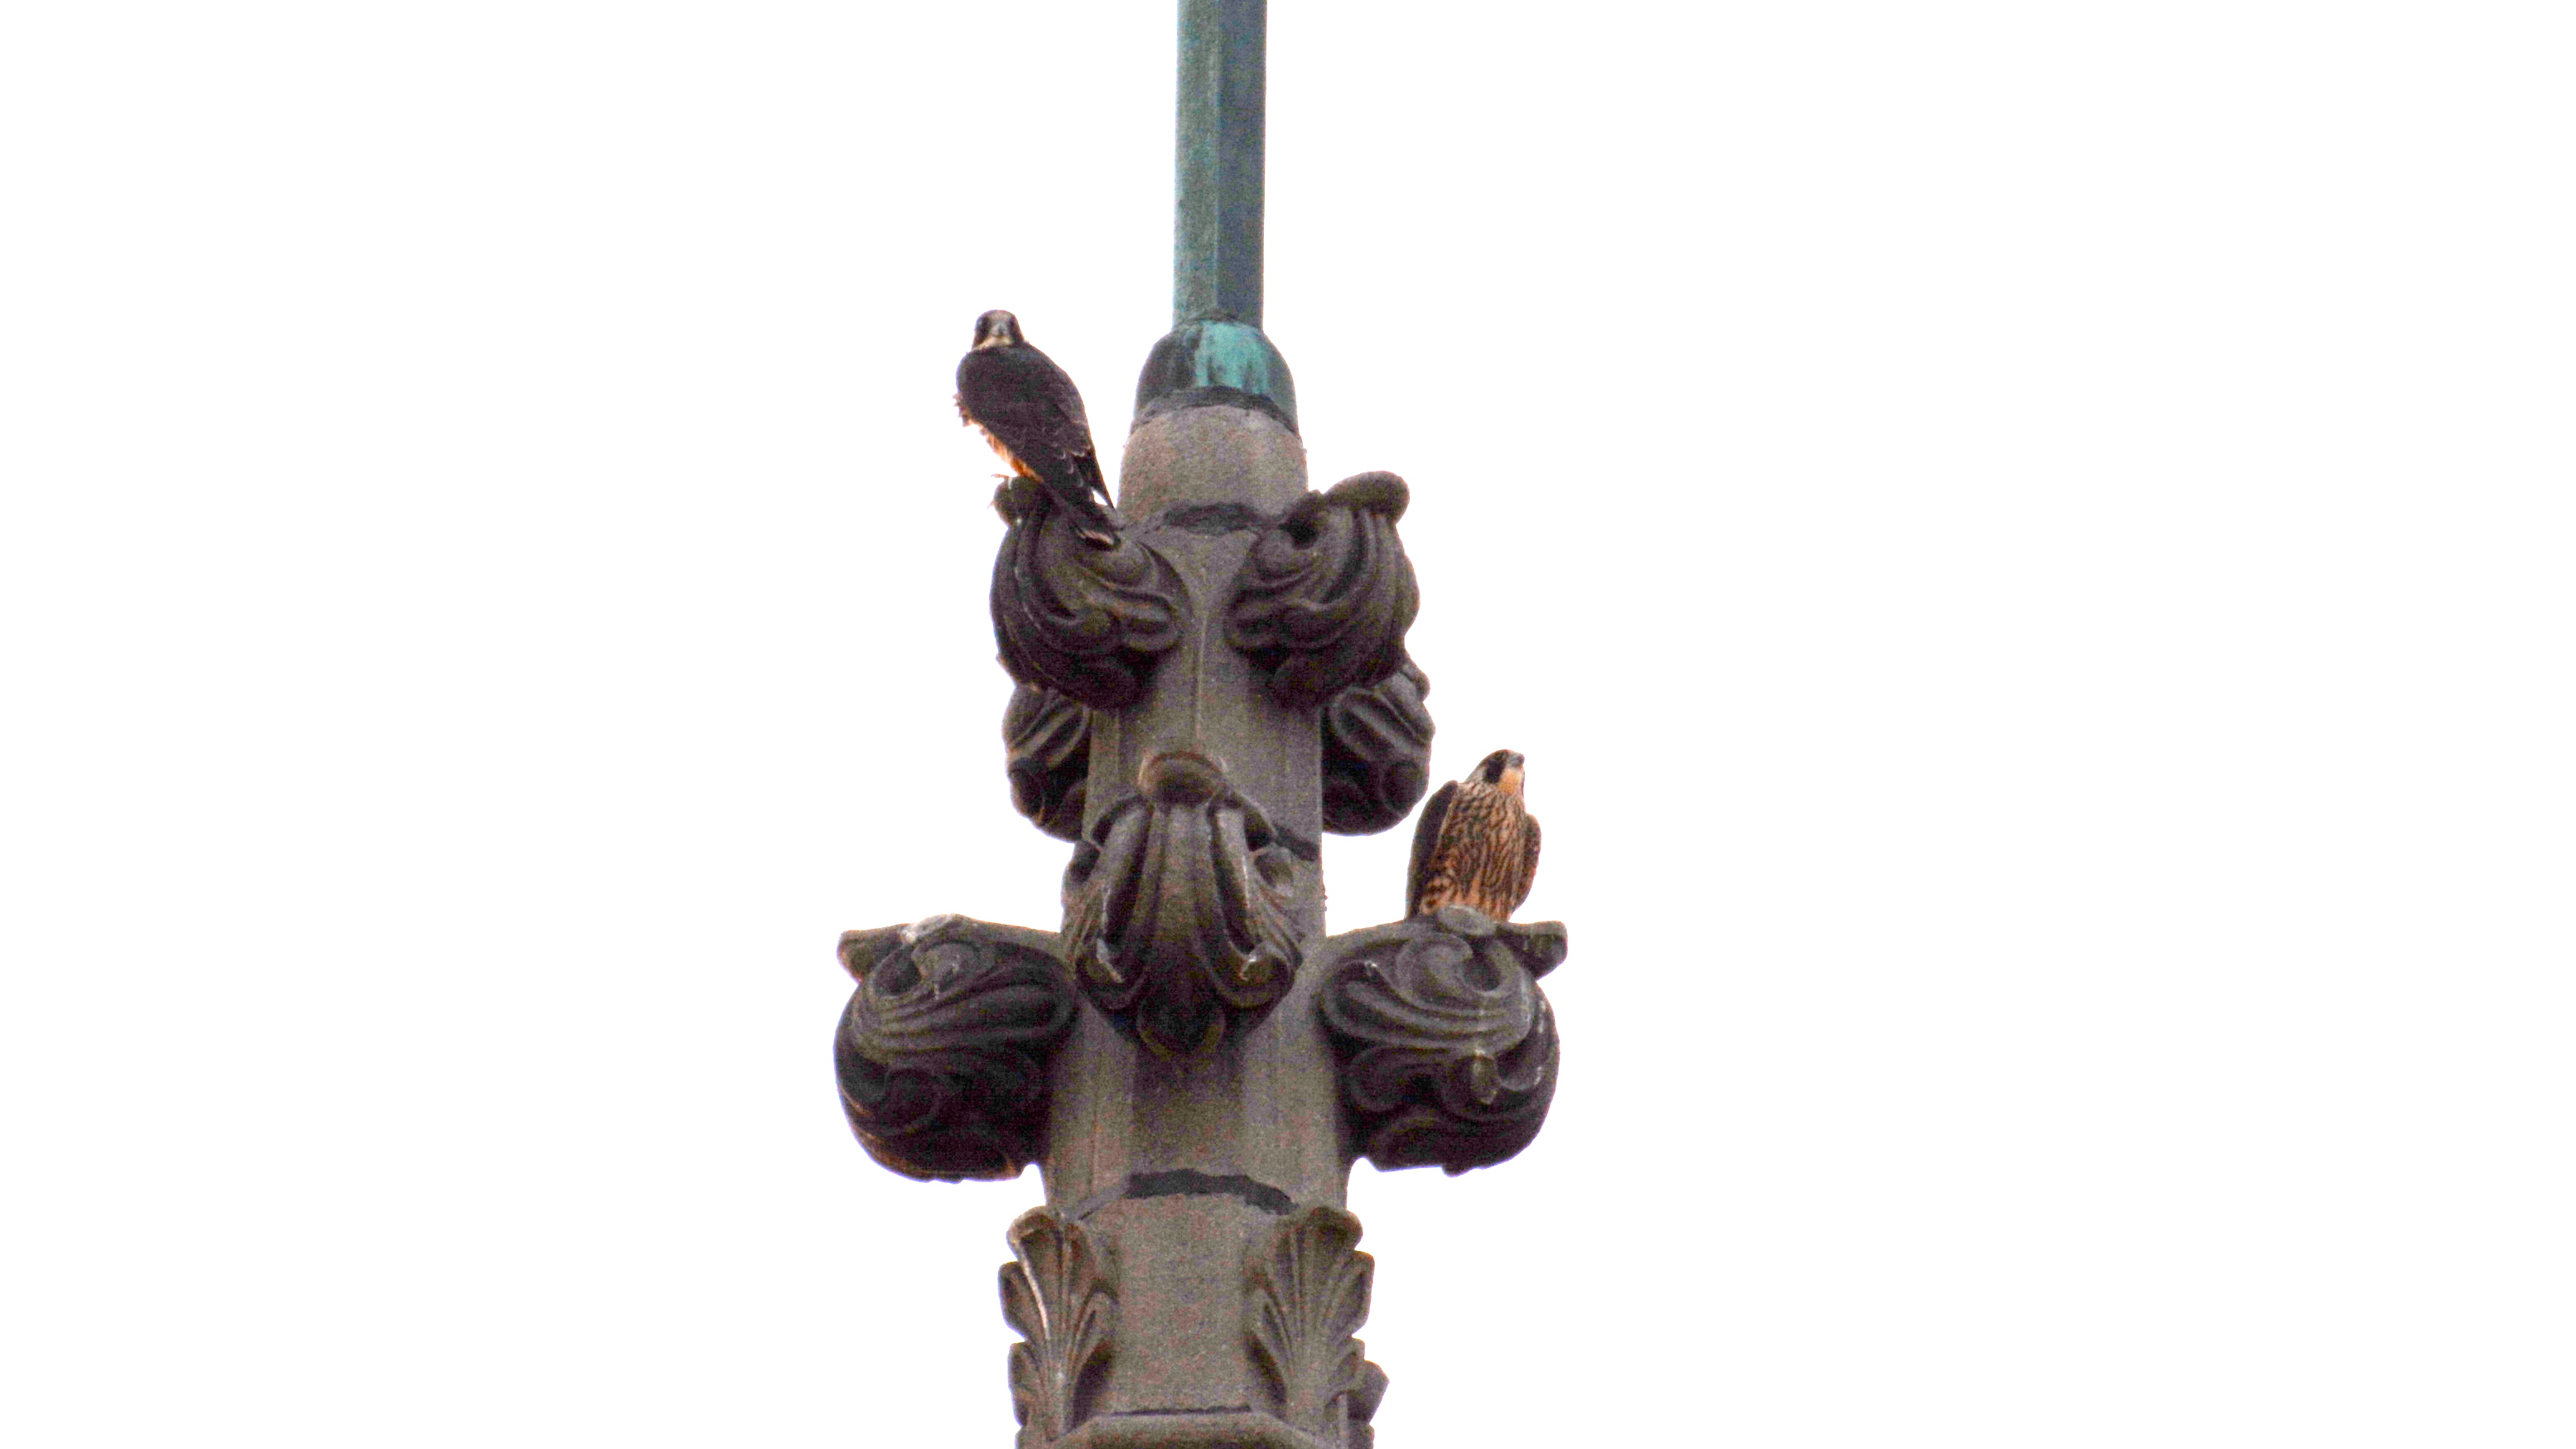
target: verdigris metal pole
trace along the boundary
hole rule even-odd
[[[1155,345],[1139,378],[1135,424],[1141,429],[1154,415],[1214,401],[1257,409],[1295,433],[1298,423],[1293,379],[1284,358],[1263,332],[1267,0],[1180,0],[1176,143],[1173,331]]]
[[[1267,0],[1180,0],[1173,327],[1208,318],[1236,321],[1258,328],[1263,322],[1263,274]]]

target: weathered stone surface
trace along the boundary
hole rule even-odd
[[[1025,1340],[1010,1347],[1008,1369],[1015,1415],[1019,1420],[1018,1449],[1042,1449],[1060,1442],[1090,1415],[1113,1357],[1119,1305],[1103,1250],[1081,1224],[1045,1206],[1025,1212],[1008,1231],[1013,1260],[1000,1269],[999,1285],[1005,1319]]]
[[[1292,859],[1260,809],[1231,788],[1215,762],[1183,750],[1149,756],[1139,773],[1137,789],[1111,805],[1091,824],[1068,867],[1063,886],[1065,949],[1087,998],[1162,1055],[1202,1056],[1222,1041],[1230,1017],[1263,1012],[1287,992],[1301,952],[1288,910],[1296,891]]]
[[[943,915],[909,926],[847,932],[840,943],[841,960],[858,982],[835,1037],[835,1062],[845,1114],[869,1155],[893,1171],[920,1179],[1012,1178],[1043,1153],[1047,1120],[1048,1057],[1075,1020],[1076,996],[1051,934]]]
[[[1148,415],[1137,422],[1126,442],[1118,490],[1119,509],[1132,519],[1145,520],[1167,510],[1194,505],[1231,505],[1274,516],[1294,505],[1305,492],[1306,470],[1303,443],[1283,421],[1258,408],[1216,405],[1186,408]]]
[[[1535,1139],[1557,1085],[1558,1049],[1552,1012],[1535,979],[1565,959],[1566,933],[1562,923],[1498,923],[1469,908],[1452,905],[1431,916],[1335,936],[1321,949],[1327,977],[1319,1007],[1339,1057],[1343,1098],[1357,1135],[1359,1153],[1381,1169],[1436,1165],[1453,1174],[1507,1160]]]
[[[1315,707],[1349,686],[1374,683],[1396,672],[1405,662],[1404,637],[1419,608],[1418,587],[1395,526],[1410,501],[1405,481],[1393,473],[1370,471],[1344,480],[1322,494],[1308,494],[1265,530],[1250,552],[1236,581],[1227,617],[1227,641],[1254,661],[1274,696],[1291,707]]]

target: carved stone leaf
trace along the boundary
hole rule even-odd
[[[1020,1449],[1043,1449],[1067,1435],[1089,1416],[1112,1360],[1118,1305],[1103,1254],[1080,1223],[1042,1206],[1020,1216],[1007,1232],[1014,1259],[1000,1269],[999,1284],[1004,1318],[1026,1341],[1010,1347],[1008,1363],[1014,1411],[1021,1425],[1016,1442]]]
[[[1047,1116],[1047,1058],[1071,1026],[1077,1004],[1066,967],[1048,948],[1047,934],[944,915],[907,927],[848,932],[841,940],[842,961],[860,983],[842,1017],[833,1052],[845,1113],[865,1150],[890,1171],[925,1180],[1015,1177],[1043,1151]]]
[[[1420,605],[1416,580],[1395,528],[1410,498],[1404,480],[1389,472],[1357,474],[1321,494],[1311,494],[1263,533],[1248,554],[1236,581],[1226,636],[1264,671],[1272,696],[1291,708],[1316,707],[1347,687],[1372,683],[1396,672],[1404,662],[1403,641]]]
[[[1340,959],[1318,1002],[1340,1062],[1342,1098],[1359,1133],[1360,1153],[1382,1169],[1437,1164],[1453,1174],[1507,1160],[1535,1139],[1552,1099],[1559,1062],[1553,1013],[1534,978],[1563,959],[1566,934],[1562,923],[1497,923],[1470,908],[1451,906],[1431,916],[1354,933],[1334,940]]]
[[[1138,792],[1122,796],[1094,821],[1068,867],[1063,886],[1065,950],[1086,996],[1158,1053],[1182,1058],[1214,1050],[1232,1018],[1264,1012],[1288,990],[1302,954],[1288,910],[1293,895],[1292,858],[1259,808],[1230,787],[1216,763],[1196,754],[1169,750],[1149,756],[1140,768]]]
[[[1434,723],[1425,703],[1430,685],[1425,674],[1408,657],[1398,670],[1373,684],[1351,686],[1332,697],[1322,709],[1322,812],[1324,829],[1338,834],[1379,833],[1403,821],[1427,789]]]
[[[1080,540],[1065,509],[1012,503],[1036,484],[1016,479],[996,499],[1010,524],[996,558],[989,603],[1002,664],[1017,683],[1041,685],[1094,708],[1121,709],[1138,699],[1158,655],[1179,641],[1188,605],[1185,587],[1172,567],[1141,542],[1123,535],[1115,548],[1101,549]]]
[[[1078,840],[1086,801],[1089,764],[1089,714],[1085,706],[1044,686],[1022,683],[1015,690],[1006,708],[1004,727],[1008,771],[1015,808],[1047,834],[1069,841]]]
[[[1253,1250],[1249,1264],[1245,1332],[1251,1358],[1270,1397],[1272,1411],[1289,1424],[1337,1447],[1367,1442],[1367,1424],[1384,1392],[1385,1374],[1365,1358],[1364,1345],[1353,1336],[1367,1318],[1374,1259],[1355,1250],[1363,1232],[1356,1216],[1332,1206],[1308,1206],[1280,1222]]]

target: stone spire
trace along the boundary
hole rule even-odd
[[[1003,720],[1013,801],[1038,828],[1073,843],[1057,931],[942,917],[844,935],[840,957],[859,983],[835,1040],[842,1100],[862,1144],[884,1166],[917,1179],[1010,1178],[1037,1162],[1046,1199],[1010,1226],[1000,1295],[1022,1342],[1009,1355],[1020,1448],[1361,1449],[1386,1379],[1353,1336],[1366,1317],[1372,1265],[1344,1199],[1351,1162],[1464,1170],[1508,1159],[1535,1137],[1555,1087],[1554,1022],[1536,980],[1565,956],[1562,925],[1497,922],[1466,908],[1326,937],[1320,837],[1398,825],[1428,784],[1428,681],[1403,647],[1419,598],[1397,529],[1408,495],[1400,477],[1371,472],[1310,492],[1287,365],[1259,330],[1263,0],[1183,0],[1175,329],[1147,360],[1118,488],[1124,526],[1111,549],[1084,542],[1060,509],[1014,508],[995,563],[990,604],[1002,662],[1019,685]]]

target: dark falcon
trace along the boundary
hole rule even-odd
[[[1103,548],[1116,545],[1116,523],[1079,392],[1070,377],[1042,351],[1026,343],[1014,314],[995,308],[976,320],[973,344],[958,366],[956,404],[963,420],[979,429],[1017,476],[1037,480],[1070,515],[1079,535]]]
[[[1432,914],[1449,903],[1471,907],[1498,921],[1509,919],[1531,890],[1540,851],[1541,833],[1538,821],[1526,812],[1523,795],[1525,757],[1506,749],[1489,754],[1466,778],[1444,785],[1423,809],[1414,839],[1408,885],[1407,918]]]

